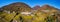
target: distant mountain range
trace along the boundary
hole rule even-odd
[[[20,2],[15,2],[17,3],[14,3],[1,7],[2,10],[13,11],[26,11],[37,10],[42,10],[49,9],[49,10],[53,9],[60,10],[56,8],[49,5],[44,5],[41,7],[38,5],[37,5],[32,8],[28,5],[24,3]]]

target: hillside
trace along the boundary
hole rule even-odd
[[[24,3],[20,2],[15,2],[17,3],[13,3],[2,7],[3,10],[14,11],[30,11],[31,9],[31,7]]]

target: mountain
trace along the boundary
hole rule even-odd
[[[47,12],[45,13],[52,12],[58,12],[58,9],[52,6],[48,5],[44,5],[39,9],[38,10],[38,11]]]
[[[13,3],[2,7],[3,10],[12,11],[30,11],[31,9],[31,7],[26,4],[22,2],[15,2],[17,3]]]
[[[41,6],[37,5],[31,9],[36,10],[40,9],[40,7]]]
[[[39,9],[37,10],[58,10],[58,9],[52,6],[48,5],[44,5]]]

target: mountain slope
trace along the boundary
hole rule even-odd
[[[3,10],[15,11],[30,11],[31,9],[31,7],[24,3],[20,2],[15,2],[17,3],[13,3],[9,5],[7,5],[2,7]]]
[[[44,5],[39,9],[37,10],[58,10],[58,9],[52,6],[48,5]]]

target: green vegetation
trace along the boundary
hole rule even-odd
[[[13,19],[16,14],[17,13],[12,13],[7,15],[3,18],[7,21],[11,21]]]

